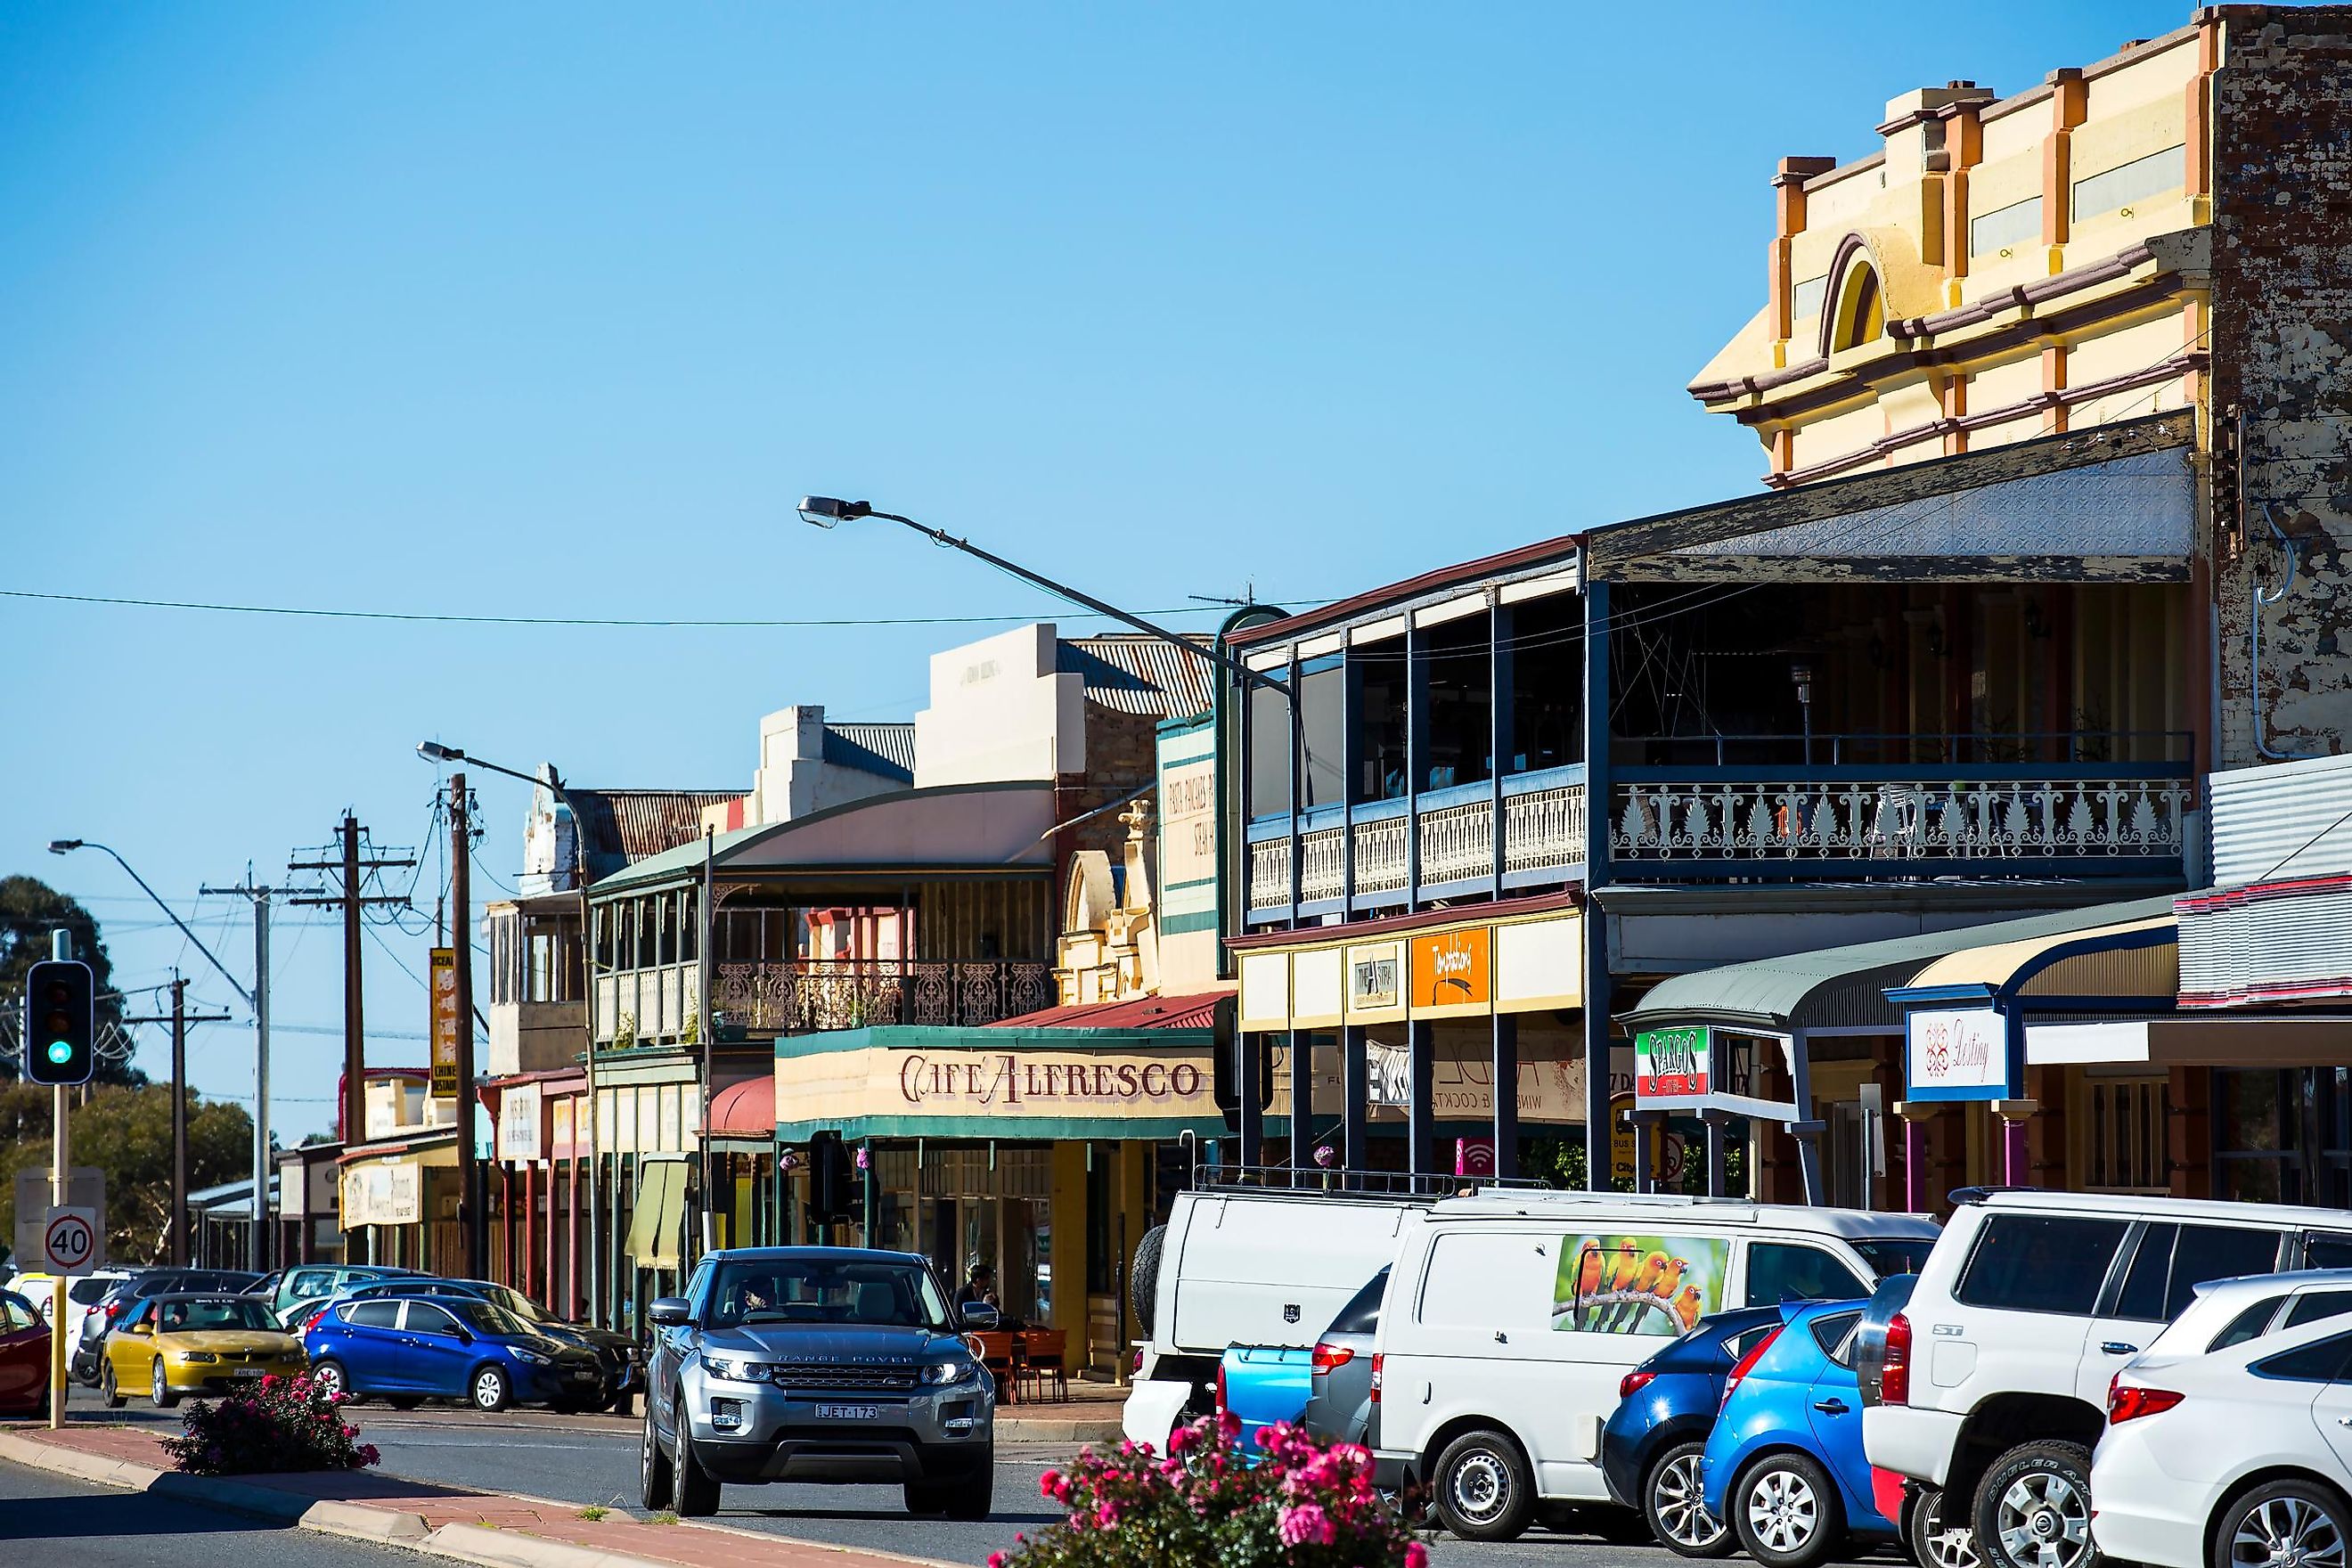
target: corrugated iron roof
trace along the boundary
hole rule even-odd
[[[908,722],[827,722],[824,734],[824,762],[912,781],[916,763],[915,724]]]
[[[700,837],[703,810],[743,797],[744,790],[703,791],[565,788],[591,878],[599,879],[650,857],[688,843]]]
[[[1203,655],[1183,650],[1160,638],[1139,634],[1109,634],[1061,640],[1057,654],[1057,671],[1082,675],[1087,700],[1116,711],[1178,720],[1205,713],[1213,708],[1216,666]],[[1206,647],[1207,637],[1190,638]]]
[[[990,1028],[1195,1029],[1214,1027],[1217,1005],[1234,995],[1230,990],[1180,996],[1156,996],[1049,1008],[983,1026]]]

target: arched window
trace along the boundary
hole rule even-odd
[[[1873,341],[1882,335],[1884,328],[1884,304],[1874,268],[1864,263],[1850,268],[1842,285],[1830,342],[1833,352]]]

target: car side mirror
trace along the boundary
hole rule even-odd
[[[1003,1320],[999,1307],[986,1303],[974,1301],[967,1304],[961,1309],[960,1315],[964,1329],[978,1331],[996,1331]]]
[[[129,1331],[135,1335],[146,1336],[152,1334],[153,1331],[152,1325],[142,1322],[131,1326]]]
[[[685,1325],[689,1320],[691,1309],[688,1301],[682,1297],[656,1298],[648,1306],[647,1315],[651,1322],[658,1326],[672,1327]]]

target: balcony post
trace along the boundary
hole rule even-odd
[[[1290,647],[1286,690],[1288,722],[1287,768],[1288,772],[1288,832],[1287,847],[1288,888],[1287,925],[1294,930],[1299,925],[1303,859],[1301,796],[1304,728],[1300,700],[1301,676],[1297,643]]]
[[[1419,806],[1422,773],[1426,760],[1429,710],[1425,673],[1420,658],[1412,616],[1408,613],[1403,638],[1406,718],[1404,850],[1406,913],[1415,911],[1420,906]]]
[[[1363,1025],[1344,1026],[1341,1034],[1343,1091],[1343,1131],[1342,1167],[1352,1171],[1369,1169],[1368,1109],[1369,1096],[1369,1031]]]
[[[1353,795],[1360,765],[1361,747],[1358,729],[1361,709],[1361,667],[1352,655],[1352,643],[1341,647],[1341,738],[1339,797],[1340,831],[1340,918],[1343,922],[1353,915],[1355,866],[1353,824]]]
[[[1236,1031],[1234,1035],[1234,1071],[1238,1152],[1237,1163],[1245,1169],[1263,1164],[1264,1114],[1263,1084],[1264,1037],[1255,1033]]]
[[[1411,1087],[1408,1117],[1408,1170],[1414,1175],[1432,1173],[1434,1170],[1433,1083],[1434,1023],[1417,1019],[1408,1025],[1408,1045]]]
[[[1290,1113],[1290,1162],[1295,1172],[1311,1171],[1314,1165],[1312,1042],[1312,1032],[1293,1028],[1288,1036],[1291,1085]]]
[[[1511,646],[1512,611],[1501,601],[1499,588],[1488,588],[1490,733],[1490,836],[1492,895],[1500,898],[1507,860],[1503,788],[1507,760],[1516,746],[1512,694],[1515,683],[1514,651]]]
[[[1494,1090],[1493,1134],[1495,1142],[1495,1175],[1501,1179],[1517,1176],[1517,1146],[1519,1130],[1516,1090],[1518,1079],[1517,1016],[1496,1012],[1492,1019],[1492,1072]]]
[[[1582,738],[1586,796],[1585,896],[1582,900],[1583,982],[1580,1015],[1586,1069],[1585,1130],[1589,1190],[1608,1191],[1614,1159],[1611,1130],[1611,980],[1605,911],[1592,891],[1607,885],[1612,800],[1608,737],[1612,682],[1609,632],[1610,595],[1607,582],[1585,581],[1584,692]]]

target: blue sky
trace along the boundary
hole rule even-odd
[[[804,489],[870,496],[1139,608],[1244,591],[1283,602],[1337,595],[1528,539],[1752,489],[1763,464],[1753,437],[1691,405],[1683,384],[1760,302],[1776,157],[1867,154],[1887,98],[1959,76],[2010,92],[2189,20],[2182,4],[1990,5],[1957,35],[1931,10],[1853,5],[1426,5],[94,6],[36,2],[0,11],[0,589],[215,602],[486,615],[806,618],[1053,614],[1046,600],[901,534],[806,530],[790,506]],[[992,629],[952,625],[736,630],[558,629],[288,619],[0,599],[12,658],[0,719],[20,743],[0,778],[0,869],[44,876],[92,903],[127,985],[203,966],[108,861],[41,852],[61,835],[112,843],[248,973],[247,910],[194,892],[325,840],[347,804],[388,844],[420,841],[436,775],[411,750],[425,735],[590,784],[748,788],[760,714],[799,700],[851,718],[908,718],[923,697],[926,653]],[[326,1125],[339,1058],[340,941],[289,911],[273,947],[279,1021],[273,1089],[289,1139]],[[423,989],[371,943],[371,1061],[422,1059]],[[486,779],[478,897],[515,874],[524,788]],[[251,1096],[251,1032],[218,1026],[199,1034],[190,1076],[207,1095]],[[419,973],[428,939],[382,933]],[[60,689],[84,717],[37,727]]]

